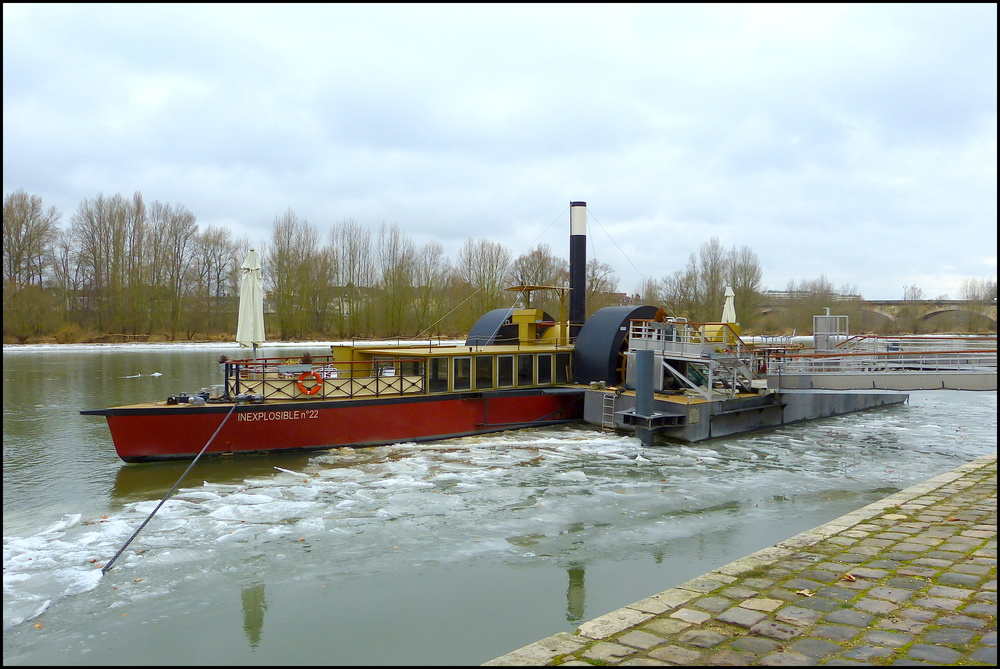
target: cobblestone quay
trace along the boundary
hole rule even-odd
[[[574,633],[559,633],[485,663],[489,665],[761,665],[919,665],[996,664],[996,455],[981,458],[682,584],[582,624]]]

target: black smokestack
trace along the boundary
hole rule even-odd
[[[575,339],[586,318],[586,267],[587,263],[586,252],[587,218],[586,202],[570,202],[570,286],[571,290],[569,315],[571,339]]]

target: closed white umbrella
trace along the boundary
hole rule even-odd
[[[255,249],[251,248],[245,260],[241,266],[242,272],[236,340],[242,347],[253,346],[254,359],[256,358],[256,347],[265,341],[265,332],[263,314],[263,302],[264,294],[261,267],[258,255]]]
[[[736,323],[736,313],[734,301],[735,294],[731,287],[727,286],[725,290],[725,301],[721,323]]]

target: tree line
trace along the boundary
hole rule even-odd
[[[241,265],[252,245],[248,237],[236,238],[227,227],[200,224],[184,205],[145,201],[141,193],[94,196],[81,202],[64,227],[60,211],[44,206],[41,198],[19,189],[3,198],[3,331],[5,339],[21,341],[48,336],[60,341],[91,341],[102,334],[151,335],[173,340],[200,338],[228,339],[235,333]],[[568,286],[569,264],[543,243],[516,257],[503,245],[485,238],[467,239],[453,261],[436,240],[419,245],[396,224],[371,227],[347,218],[324,230],[288,210],[274,218],[269,239],[258,248],[265,271],[267,337],[271,339],[360,338],[461,336],[486,312],[524,301],[506,288],[517,285]],[[824,278],[791,286],[808,294],[798,313],[789,310],[780,322],[760,316],[762,270],[756,254],[748,247],[726,249],[714,236],[690,256],[685,267],[661,279],[647,279],[631,295],[619,291],[619,279],[610,265],[590,258],[587,268],[588,315],[600,307],[634,303],[661,305],[669,314],[700,322],[720,319],[726,285],[733,288],[743,329],[808,330],[816,304],[836,295]],[[563,307],[554,291],[534,292],[530,304],[558,319]],[[972,287],[988,291],[989,283]]]
[[[130,196],[99,194],[80,203],[64,228],[61,215],[54,207],[45,208],[41,198],[19,189],[3,198],[3,337],[20,341],[47,335],[62,341],[88,341],[101,334],[158,335],[168,339],[224,338],[235,333],[242,262],[252,245],[248,237],[235,238],[228,228],[211,225],[201,227],[186,206],[146,201],[139,191]],[[323,231],[290,210],[274,218],[270,238],[258,248],[264,268],[268,339],[443,336],[465,333],[486,310],[511,306],[519,296],[504,290],[513,279],[534,285],[562,286],[568,282],[568,264],[542,243],[516,259],[501,244],[485,239],[467,239],[454,263],[435,240],[419,246],[395,224],[373,228],[346,218]],[[588,287],[592,306],[605,306],[620,299],[613,269],[592,259]],[[534,305],[559,316],[559,301],[550,296],[537,296]]]

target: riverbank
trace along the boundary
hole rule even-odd
[[[117,344],[128,344],[189,345],[194,344],[237,345],[232,334],[216,336],[212,338],[171,339],[164,335],[118,335],[110,334],[69,341],[50,336],[31,337],[22,342],[12,338],[3,338],[2,346],[12,348],[34,346],[79,346]],[[357,341],[414,341],[406,337],[369,338],[358,337],[353,339],[318,338],[314,339],[268,340],[261,346],[289,346],[298,345],[307,346],[328,344],[332,342]],[[436,335],[430,338],[426,337],[415,341],[438,341],[465,340],[465,335],[456,336]]]
[[[5,341],[2,346],[5,351],[11,351],[41,349],[94,349],[112,347],[138,350],[145,347],[166,348],[173,346],[180,348],[197,346],[212,347],[231,347],[249,351],[249,348],[242,347],[230,337],[223,339],[211,340],[193,339],[189,340],[179,339],[171,340],[159,337],[125,339],[110,337],[101,340],[79,341],[74,342],[38,341],[19,343]],[[405,339],[365,339],[357,338],[353,340],[322,339],[310,340],[283,340],[267,341],[260,345],[258,350],[270,348],[286,349],[293,347],[301,347],[305,348],[327,346],[335,344],[371,342],[416,342],[424,345],[429,341],[446,344],[459,342],[464,342],[464,338],[435,337],[417,340]]]
[[[670,589],[584,623],[573,633],[559,633],[501,656],[484,665],[717,665],[772,666],[779,665],[996,664],[996,454],[985,456]]]
[[[75,345],[118,343],[157,343],[164,344],[175,343],[182,344],[205,343],[223,344],[235,343],[232,332],[203,337],[181,338],[171,338],[164,334],[145,334],[141,335],[111,334],[80,336],[69,338],[56,335],[44,335],[28,337],[22,341],[15,337],[3,337],[2,346],[77,344]],[[742,334],[743,338],[763,337],[774,338],[796,336],[796,331],[790,329],[786,331],[761,331],[745,330]],[[320,344],[332,341],[345,341],[332,338],[319,337],[312,339],[290,340],[268,340],[265,344],[272,345],[305,344]],[[921,333],[936,336],[972,336],[995,335],[996,331],[986,332],[945,332]],[[465,339],[465,334],[456,333],[452,335],[435,335],[431,338],[435,340]],[[412,339],[407,337],[359,337],[355,339],[371,339],[377,341],[401,339],[407,340]],[[899,336],[916,336],[916,333],[893,333]],[[863,332],[853,334],[876,334]],[[803,335],[799,332],[799,337],[812,335]]]

